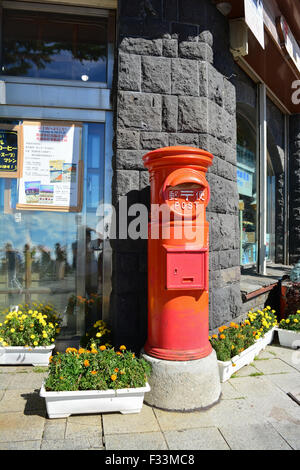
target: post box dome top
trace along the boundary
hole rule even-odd
[[[204,171],[206,171],[208,167],[212,165],[213,155],[205,150],[193,147],[187,146],[171,146],[157,149],[149,152],[143,156],[144,166],[150,169],[150,168],[168,165],[184,166],[187,165],[187,166],[194,165],[201,166]]]

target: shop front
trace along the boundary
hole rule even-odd
[[[5,151],[0,157],[1,214],[0,241],[1,256],[0,309],[31,302],[51,303],[64,317],[60,338],[63,343],[79,338],[96,319],[109,321],[116,343],[140,352],[146,341],[148,303],[147,226],[139,226],[139,207],[150,211],[149,174],[143,163],[143,156],[152,150],[170,146],[189,146],[203,149],[213,154],[213,163],[206,174],[212,195],[206,211],[209,224],[209,327],[211,331],[233,319],[238,322],[248,310],[273,302],[271,294],[282,276],[300,257],[299,179],[300,91],[299,38],[300,8],[294,1],[210,0],[138,0],[20,1],[2,1],[2,60],[0,96],[0,131],[4,147],[19,147],[17,167],[6,168]],[[113,210],[117,221],[112,230],[110,215]],[[130,236],[131,221],[137,229],[134,237]],[[7,141],[9,132],[13,133],[14,144]]]
[[[105,242],[99,223],[102,203],[111,201],[112,115],[110,100],[110,91],[112,84],[114,18],[109,10],[53,5],[49,2],[34,5],[24,2],[2,2],[2,57],[0,122],[1,142],[0,202],[1,210],[0,244],[1,254],[0,307],[2,311],[17,305],[51,304],[63,317],[60,340],[78,339],[95,320],[107,314],[106,290],[109,273],[109,257],[104,256]],[[9,163],[15,151],[15,166]]]

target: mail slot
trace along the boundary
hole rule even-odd
[[[190,250],[178,250],[178,248],[165,247],[166,253],[166,257],[165,261],[166,267],[166,289],[185,290],[208,290],[208,249]]]
[[[178,361],[196,360],[208,356],[212,350],[208,337],[208,310],[209,298],[208,287],[209,227],[206,217],[206,209],[210,196],[210,190],[206,177],[207,168],[212,164],[213,155],[203,150],[191,147],[167,147],[147,153],[143,158],[144,164],[150,173],[151,197],[151,209],[156,205],[163,208],[168,216],[167,220],[160,214],[156,218],[151,211],[148,241],[148,336],[144,349],[146,354],[160,359]],[[154,238],[153,233],[160,234]]]

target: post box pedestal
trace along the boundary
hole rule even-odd
[[[221,394],[221,387],[217,362],[216,354],[214,350],[207,356],[198,360],[186,361],[169,361],[157,359],[142,352],[142,357],[152,365],[152,373],[148,381],[152,390],[145,394],[144,400],[146,404],[162,409],[170,411],[193,411],[207,408],[214,405],[219,401]]]

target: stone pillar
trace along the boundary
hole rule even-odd
[[[211,194],[207,217],[210,224],[210,325],[211,329],[238,316],[241,308],[239,250],[238,194],[236,176],[236,105],[235,88],[230,79],[235,69],[234,62],[229,50],[229,30],[228,21],[209,0],[119,0],[119,17],[115,129],[116,137],[113,190],[117,206],[121,195],[127,195],[132,202],[149,202],[148,171],[143,167],[142,156],[150,150],[171,145],[189,145],[205,149],[214,154],[214,163],[208,174]],[[147,306],[147,240],[118,240],[114,245],[112,310],[116,344],[120,338],[137,351],[142,347],[146,338]]]

